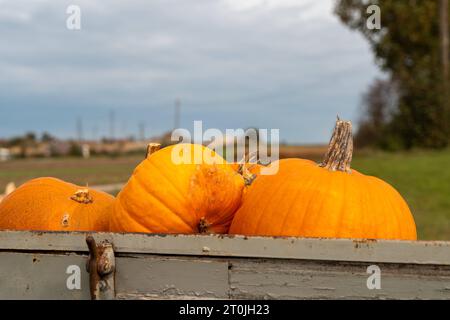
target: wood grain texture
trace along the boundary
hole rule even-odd
[[[136,234],[118,234],[100,233],[94,235],[97,242],[106,239],[112,242],[115,250],[116,269],[115,282],[116,299],[450,299],[450,242],[366,241],[257,237],[196,236],[190,235],[169,236]],[[86,271],[87,249],[85,241],[86,233],[35,232],[9,232],[0,232],[0,299],[89,299],[89,276]],[[367,285],[369,265],[377,265],[381,271],[381,289],[368,290]],[[66,272],[68,266],[79,266],[81,290],[69,290],[66,283],[69,276]]]
[[[367,269],[370,263],[325,262],[300,260],[182,257],[140,254],[116,257],[117,271],[115,279],[116,287],[116,299],[301,299],[450,299],[450,266],[379,264],[381,272],[381,289],[368,290],[366,282],[369,276]],[[89,277],[84,268],[88,256],[77,254],[60,254],[48,253],[42,254],[3,252],[0,256],[2,267],[0,271],[0,299],[89,299]],[[69,290],[66,285],[68,275],[65,271],[69,265],[78,265],[81,271],[81,290]]]
[[[350,261],[446,265],[450,265],[450,242],[444,241],[400,241],[333,239],[299,238],[293,237],[253,237],[218,235],[169,235],[147,234],[94,233],[96,241],[107,240],[113,243],[115,252],[120,253],[139,253],[214,257],[245,257],[334,261]],[[20,250],[88,252],[85,241],[86,235],[92,233],[74,232],[41,232],[19,231],[0,231],[0,250]]]

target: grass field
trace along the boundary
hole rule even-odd
[[[438,240],[450,240],[450,150],[445,151],[420,151],[397,153],[369,152],[360,153],[355,156],[353,162],[353,167],[361,172],[379,177],[393,185],[405,198],[410,206],[415,218],[419,234],[419,239]],[[81,185],[99,185],[126,182],[136,165],[141,161],[143,157],[130,157],[114,158],[102,157],[87,159],[72,158],[58,159],[34,159],[22,160],[0,163],[0,193],[8,182],[13,181],[18,185],[31,178],[43,176],[54,176]],[[317,152],[302,153],[303,157],[319,160]],[[290,148],[288,156],[295,156],[295,152]],[[306,151],[302,148],[302,152]]]
[[[3,190],[8,182],[13,181],[17,186],[31,178],[47,176],[55,177],[80,185],[99,185],[126,182],[137,164],[141,161],[143,157],[135,156],[114,158],[106,157],[94,157],[89,159],[71,158],[50,158],[17,160],[0,163],[0,192]]]

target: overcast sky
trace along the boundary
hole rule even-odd
[[[38,132],[46,131],[62,137],[74,137],[76,133],[76,118],[82,118],[84,137],[109,135],[108,113],[114,109],[116,135],[138,135],[138,122],[146,122],[146,135],[160,134],[173,126],[173,108],[175,97],[181,98],[181,126],[190,129],[194,120],[203,120],[205,128],[245,128],[251,126],[263,128],[279,128],[281,139],[286,142],[313,143],[328,141],[336,115],[352,120],[357,120],[361,94],[379,73],[368,45],[361,35],[346,28],[333,14],[334,0],[34,0],[0,0],[0,137],[11,136],[32,130]],[[81,7],[81,30],[74,31],[66,29],[66,9],[71,3]]]

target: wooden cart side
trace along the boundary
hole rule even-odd
[[[450,265],[450,242],[438,241],[396,241],[374,240],[326,239],[278,237],[252,237],[221,235],[169,235],[147,234],[93,233],[98,241],[106,239],[114,244],[114,251],[118,253],[132,253],[226,257],[315,260],[326,261],[353,261],[386,263]],[[85,239],[88,233],[80,232],[41,232],[19,231],[0,231],[0,250],[22,250],[83,252],[87,251]]]
[[[450,267],[419,264],[391,264],[377,263],[376,267],[380,268],[380,288],[374,288],[367,285],[373,275],[367,271],[373,267],[374,263],[269,259],[154,255],[144,254],[119,254],[116,258],[115,291],[115,299],[450,299]],[[61,253],[0,252],[0,299],[90,299],[89,284],[89,275],[84,267],[88,259],[87,254],[75,253]],[[74,269],[78,269],[79,287],[73,285]]]
[[[358,241],[340,239],[310,239],[218,236],[120,234],[94,233],[97,242],[106,239],[114,243],[116,268],[115,279],[115,295],[117,299],[347,299],[450,299],[450,245],[446,242]],[[89,257],[85,239],[88,233],[32,232],[0,231],[0,299],[89,299],[89,275],[84,267]],[[372,267],[380,270],[380,289],[369,285]],[[73,288],[74,269],[79,273],[79,288]]]

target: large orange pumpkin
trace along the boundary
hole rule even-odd
[[[45,177],[31,180],[25,183],[7,196],[0,204],[0,229],[19,230],[77,231],[107,231],[109,226],[109,217],[114,201],[114,197],[103,192],[79,186],[54,178]]]
[[[132,176],[117,197],[111,222],[111,230],[125,232],[168,233],[226,233],[231,223],[234,213],[240,205],[242,193],[245,186],[244,179],[222,158],[213,151],[200,145],[184,144],[178,144],[157,150],[157,146],[152,146],[145,160],[138,165]],[[176,161],[175,157],[183,158],[187,161]]]
[[[350,168],[353,146],[352,142],[351,123],[338,120],[324,162],[319,165],[309,160],[295,159],[279,160],[279,172],[274,175],[259,176],[253,183],[246,195],[244,203],[236,213],[229,233],[249,235],[284,236],[320,237],[389,239],[402,239],[413,240],[417,239],[415,222],[407,204],[398,192],[387,183],[375,177],[364,175]]]

